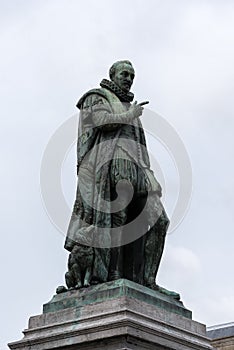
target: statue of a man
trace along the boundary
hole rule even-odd
[[[161,188],[150,168],[150,163],[144,133],[140,119],[143,113],[143,105],[148,102],[132,103],[134,96],[130,91],[135,75],[134,69],[130,61],[125,60],[114,63],[109,72],[110,80],[103,79],[100,84],[100,88],[90,90],[82,96],[77,105],[80,110],[77,150],[77,163],[78,185],[75,203],[64,247],[71,252],[76,245],[91,245],[94,251],[91,278],[91,284],[104,282],[122,278],[126,278],[151,288],[156,288],[155,279],[163,251],[166,232],[169,222],[160,200],[161,194]],[[92,225],[92,237],[86,237],[86,228]]]

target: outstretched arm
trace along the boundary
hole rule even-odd
[[[101,127],[105,130],[112,130],[120,127],[122,123],[123,124],[127,124],[130,123],[134,120],[133,119],[137,118],[141,116],[143,112],[143,105],[148,103],[149,102],[144,102],[137,104],[137,102],[131,105],[129,109],[125,112],[117,114],[113,114],[110,107],[109,103],[105,102],[107,103],[101,103],[95,104],[92,108],[92,118],[93,122],[96,126]]]

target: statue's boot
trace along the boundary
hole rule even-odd
[[[125,225],[127,217],[126,206],[126,205],[121,206],[126,209],[121,210],[118,212],[113,214],[112,221],[113,227],[117,229],[114,231],[116,232],[112,233],[112,242],[113,246],[111,249],[110,267],[109,270],[109,280],[116,280],[122,278],[123,278],[123,249],[122,242],[123,226]]]
[[[122,247],[116,247],[111,249],[111,258],[110,265],[109,280],[115,280],[119,279],[123,277],[122,269],[123,257]]]
[[[157,221],[151,229],[147,232],[146,236],[145,249],[145,255],[144,278],[144,284],[150,288],[155,289],[156,284],[155,283],[156,276],[158,271],[164,247],[167,228],[170,223],[164,210]]]

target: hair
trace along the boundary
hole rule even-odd
[[[113,77],[114,76],[118,65],[122,64],[126,64],[131,66],[133,69],[133,67],[132,63],[128,60],[120,60],[122,61],[118,61],[113,64],[109,70],[109,76],[112,81]]]

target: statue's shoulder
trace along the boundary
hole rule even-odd
[[[84,104],[85,100],[89,97],[94,97],[94,98],[99,96],[100,97],[106,99],[104,100],[108,100],[108,97],[106,93],[106,89],[102,88],[94,88],[96,89],[92,89],[87,92],[81,97],[77,103],[77,108],[81,109]]]

